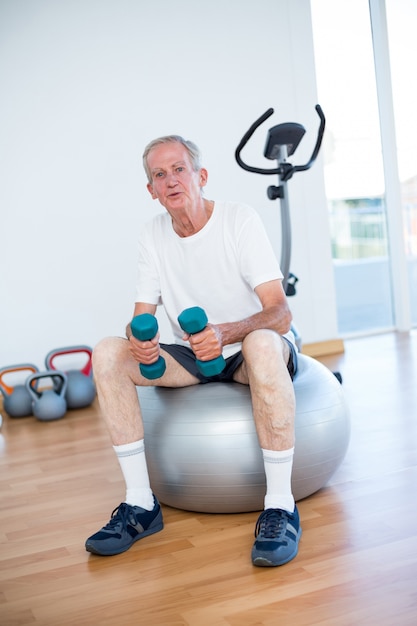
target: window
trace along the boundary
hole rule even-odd
[[[392,249],[388,228],[387,211],[395,211],[395,207],[387,207],[383,160],[370,12],[368,0],[311,0],[313,30],[319,100],[327,119],[327,129],[323,147],[326,191],[332,240],[332,250],[335,278],[339,333],[345,335],[388,329],[395,325],[393,296],[396,292],[392,277]],[[399,79],[395,86],[399,101],[403,101],[412,74],[411,59],[416,57],[416,50],[410,52],[409,39],[416,45],[410,14],[407,46],[404,45],[404,5],[410,13],[414,0],[387,0],[390,7],[388,15],[391,21],[391,11],[403,11],[401,16],[392,21],[390,40],[397,37]],[[408,182],[403,188],[403,208],[407,225],[406,240],[410,262],[409,292],[417,281],[417,206],[416,202],[417,174],[416,169],[403,178]],[[407,150],[414,149],[414,154],[404,158],[409,168],[411,162],[416,166],[417,126],[413,118],[414,138],[410,140],[406,131]],[[406,119],[404,109],[398,104],[398,119]],[[408,55],[409,73],[404,73],[404,57]],[[416,110],[417,103],[415,99],[407,115]],[[417,303],[414,303],[414,322],[417,317]]]
[[[400,182],[404,229],[405,251],[407,259],[408,280],[412,325],[417,326],[417,119],[416,115],[417,105],[417,97],[416,90],[413,84],[415,71],[414,67],[417,56],[417,41],[416,37],[417,19],[417,3],[413,0],[386,0],[386,8],[391,70],[399,176]]]

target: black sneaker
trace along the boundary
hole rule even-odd
[[[300,520],[297,507],[295,507],[294,513],[289,513],[288,511],[279,509],[267,509],[262,512],[258,519],[255,530],[255,535],[256,539],[252,551],[252,563],[257,566],[265,567],[282,565],[293,559],[298,554],[298,545],[301,534]]]
[[[124,503],[120,504],[112,513],[111,518],[107,525],[87,539],[85,546],[87,551],[96,554],[106,556],[115,555],[123,552],[129,549],[133,543],[142,538],[157,532],[163,529],[163,519],[159,503],[155,497],[155,504],[153,510],[149,511],[138,506],[134,506]]]

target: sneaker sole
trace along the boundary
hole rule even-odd
[[[115,555],[120,554],[126,551],[136,542],[144,537],[149,536],[158,532],[162,530],[164,526],[163,521],[161,523],[143,532],[135,538],[133,539],[131,543],[117,550],[111,550],[107,551],[105,550],[101,550],[93,545],[86,543],[85,547],[87,551],[93,554],[101,556],[111,556]]]

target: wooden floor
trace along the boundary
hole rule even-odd
[[[119,469],[96,407],[72,412],[58,422],[42,423],[33,418],[11,419],[4,415],[0,438],[0,625],[89,626],[161,625],[174,626],[325,625],[416,626],[417,620],[417,334],[390,334],[345,341],[345,354],[322,361],[342,373],[344,390],[351,410],[352,434],[347,457],[326,488],[299,503],[303,529],[299,556],[281,568],[254,568],[249,559],[257,513],[225,515],[196,514],[164,507],[165,531],[139,542],[124,555],[103,558],[90,555],[84,550],[84,539],[107,521],[112,509],[123,499],[124,489]]]

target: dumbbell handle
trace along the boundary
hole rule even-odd
[[[204,310],[199,307],[192,307],[184,310],[178,317],[178,321],[182,329],[187,333],[192,335],[202,331],[208,325],[208,319]],[[224,357],[221,354],[219,357],[210,360],[204,361],[196,359],[196,364],[201,373],[207,377],[214,376],[222,372],[226,364]]]
[[[144,313],[134,317],[131,322],[131,330],[134,337],[141,341],[148,341],[153,339],[156,335],[158,331],[158,324],[155,316],[148,313]],[[166,364],[163,357],[159,356],[155,362],[150,364],[139,364],[140,371],[143,376],[151,380],[159,378],[163,375],[166,369]]]

